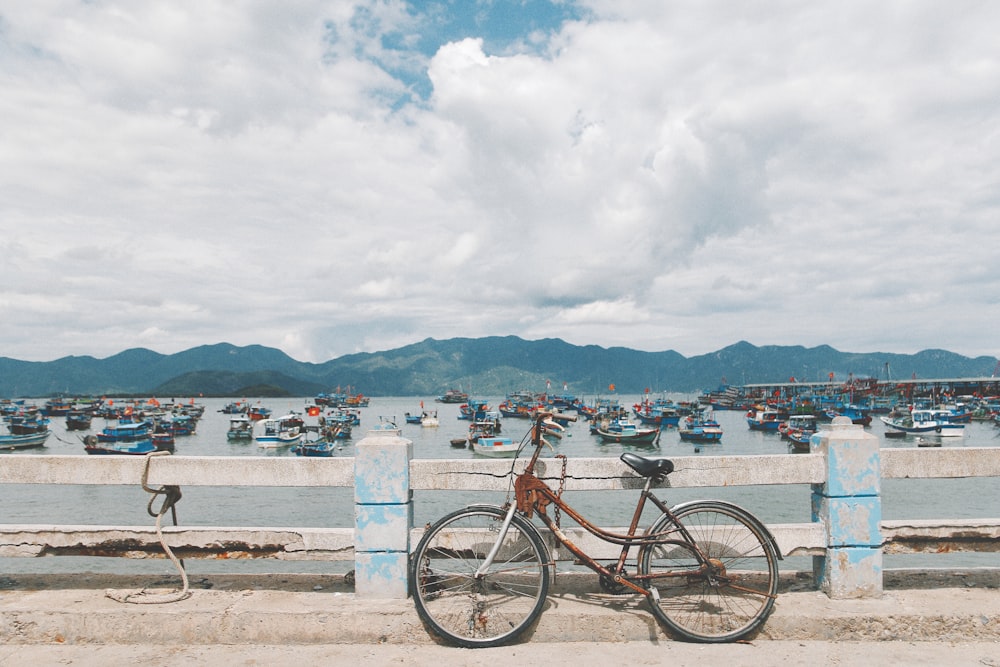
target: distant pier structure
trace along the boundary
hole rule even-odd
[[[728,388],[728,395],[735,407],[778,397],[789,400],[819,396],[839,396],[846,400],[874,410],[891,408],[898,404],[911,402],[915,399],[929,399],[935,401],[959,401],[992,397],[1000,397],[1000,377],[994,375],[987,377],[946,378],[921,378],[882,380],[871,378],[850,378],[845,381],[838,381],[832,378],[825,382],[805,382],[792,379],[785,382],[753,383]],[[706,392],[714,397],[722,392]]]

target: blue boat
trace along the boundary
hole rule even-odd
[[[681,440],[691,442],[717,442],[722,440],[723,430],[719,423],[712,417],[697,416],[692,415],[687,417],[678,424],[678,433]]]
[[[291,451],[298,456],[311,457],[332,457],[339,446],[335,442],[325,439],[305,442],[301,442],[291,448]]]
[[[952,421],[950,411],[938,409],[915,409],[907,416],[897,418],[889,417],[879,417],[885,426],[895,432],[905,434],[914,434],[949,437],[961,437],[964,433],[965,424]]]
[[[139,440],[112,442],[100,442],[96,436],[91,435],[84,438],[84,445],[86,453],[90,455],[145,455],[158,450],[151,437]]]
[[[134,421],[129,418],[125,418],[118,421],[117,425],[105,427],[102,431],[97,434],[96,438],[100,443],[136,442],[142,440],[149,439],[152,428],[151,423],[146,421]]]
[[[0,434],[0,450],[9,450],[39,447],[43,446],[50,433],[47,429],[41,432],[24,434],[9,434],[11,433]]]
[[[618,418],[598,425],[595,430],[603,442],[634,444],[658,444],[660,432],[659,427],[642,428],[626,418]]]
[[[746,417],[748,425],[751,430],[756,430],[777,433],[780,425],[785,421],[784,416],[777,410],[768,408],[764,409],[752,409],[748,412]]]

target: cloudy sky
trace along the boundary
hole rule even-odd
[[[385,350],[430,338],[504,335],[699,355],[744,339],[757,345],[830,345],[843,351],[912,353],[938,347],[970,356],[1000,356],[1000,39],[1000,3],[986,1],[678,2],[627,0],[442,0],[437,2],[274,0],[33,0],[0,7],[0,356],[39,361],[74,355],[105,357],[135,346],[171,353],[214,342],[276,346],[298,360],[319,362],[353,352]]]

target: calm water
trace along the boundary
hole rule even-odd
[[[177,507],[180,525],[349,527],[353,525],[353,489],[238,489],[188,487]],[[136,487],[0,485],[2,523],[56,524],[153,525],[146,508],[149,497],[136,482]],[[885,519],[995,517],[1000,509],[1000,488],[994,478],[955,480],[885,480],[883,488],[883,515]],[[429,397],[423,399],[425,409],[438,410],[439,428],[405,424],[404,414],[421,412],[420,398],[373,398],[369,407],[362,409],[362,423],[339,452],[340,456],[354,456],[354,445],[380,417],[395,418],[405,437],[413,441],[414,457],[434,459],[476,458],[472,450],[452,448],[449,440],[465,436],[469,422],[458,419],[459,406],[436,403]],[[769,523],[805,522],[810,520],[810,491],[806,485],[704,489],[673,489],[660,494],[672,503],[695,498],[718,497],[743,505]],[[641,451],[663,456],[789,454],[787,444],[776,435],[749,430],[741,411],[723,411],[715,414],[726,432],[721,443],[696,445],[681,442],[675,429],[664,429],[658,449],[644,447]],[[206,410],[195,435],[177,438],[176,454],[200,456],[295,456],[290,451],[259,449],[256,444],[227,442],[228,415],[218,412],[229,400],[203,399]],[[0,559],[9,572],[94,571],[171,573],[172,565],[165,559],[145,562],[79,557],[23,559]],[[580,492],[565,496],[568,502],[604,525],[624,525],[635,501],[634,492]],[[471,501],[500,502],[503,496],[492,493],[419,492],[415,494],[414,519],[417,526]],[[285,563],[274,561],[215,562],[191,560],[186,563],[189,573],[266,571],[335,571],[348,568],[341,564]],[[570,457],[619,457],[622,445],[605,445],[589,434],[586,422],[572,423],[561,440],[553,441],[557,451]],[[953,554],[949,555],[886,557],[886,567],[995,565],[995,554]],[[81,434],[65,431],[62,419],[52,421],[53,434],[43,448],[0,454],[0,466],[4,456],[49,454],[84,455]],[[943,447],[1000,447],[1000,430],[988,422],[967,425],[965,437],[943,439]],[[277,415],[293,410],[303,413],[309,399],[274,399],[261,401]],[[881,438],[884,447],[917,447],[915,438],[883,439],[883,425],[876,419],[869,430]],[[527,420],[504,419],[503,434],[518,440],[528,429]],[[629,406],[641,396],[622,396],[620,402]],[[90,433],[96,433],[105,424],[97,418]],[[502,397],[487,397],[494,408]],[[690,399],[677,394],[675,400]]]

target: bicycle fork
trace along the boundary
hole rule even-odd
[[[477,569],[474,575],[475,579],[480,579],[486,575],[501,547],[505,539],[516,509],[516,504],[512,502],[508,508],[496,540],[490,551],[484,560]]]

